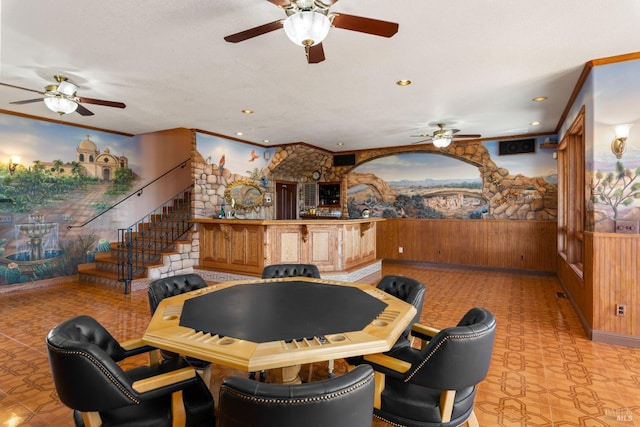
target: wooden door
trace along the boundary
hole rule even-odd
[[[276,192],[275,196],[276,210],[276,219],[297,219],[297,187],[296,183],[290,182],[276,182]]]

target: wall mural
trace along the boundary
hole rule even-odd
[[[613,232],[615,221],[636,221],[635,230],[640,219],[640,77],[640,59],[595,67],[592,72],[595,90],[593,94],[594,116],[595,117],[593,143],[587,147],[586,163],[587,183],[587,206],[594,231]],[[612,151],[612,142],[616,137],[616,128],[620,125],[626,125],[629,134],[624,144],[624,149],[619,158]]]
[[[552,219],[556,218],[557,165],[553,156],[554,150],[542,149],[538,145],[551,137],[537,137],[537,152],[502,155],[498,153],[499,141],[486,141],[482,144],[490,157],[483,162],[494,164],[495,173],[483,178],[478,165],[471,164],[464,159],[427,152],[406,153],[374,159],[357,167],[349,174],[348,205],[350,217],[359,217],[364,209],[371,215],[383,217],[478,219],[492,217],[500,217],[510,219]]]
[[[237,200],[233,197],[225,198],[225,191],[231,184],[237,181],[255,184],[255,188],[264,193],[270,185],[266,169],[276,151],[275,147],[261,147],[232,140],[208,134],[197,132],[196,137],[197,150],[204,159],[201,173],[208,177],[201,182],[196,179],[196,217],[217,217],[221,216],[252,219],[257,218],[265,218],[267,214],[263,206],[261,193],[260,205],[251,205],[244,201]],[[244,188],[251,188],[250,184]]]
[[[137,178],[138,161],[137,148],[128,137],[91,130],[88,135],[86,129],[8,115],[0,115],[0,158],[2,162],[0,169],[0,285],[22,283],[76,274],[78,264],[90,262],[96,252],[107,251],[114,236],[114,218],[107,216],[84,228],[74,228],[110,206],[131,189]]]

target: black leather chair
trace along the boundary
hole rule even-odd
[[[199,274],[190,273],[158,279],[150,283],[148,289],[148,297],[151,314],[154,314],[160,302],[165,298],[185,293],[190,291],[207,287],[207,284]],[[198,370],[200,371],[204,381],[208,386],[210,382],[211,370],[210,362],[190,357],[186,357],[187,361]],[[167,359],[180,356],[170,351],[160,350],[163,359]]]
[[[51,330],[46,339],[50,365],[56,390],[62,403],[74,410],[73,418],[76,426],[146,426],[171,427],[173,422],[191,427],[211,426],[215,424],[214,402],[211,393],[194,369],[183,358],[174,358],[155,365],[138,367],[125,371],[117,363],[128,357],[144,353],[155,349],[141,344],[140,339],[120,344],[94,319],[88,316],[77,316],[61,323]]]
[[[291,427],[319,427],[323,426],[340,427],[371,427],[374,390],[373,372],[370,366],[362,365],[341,376],[316,382],[294,385],[263,383],[240,377],[232,377],[224,380],[220,389],[218,419],[218,427],[243,427],[266,426]]]
[[[437,426],[452,427],[467,423],[472,426],[478,425],[474,411],[474,400],[476,392],[476,385],[486,377],[488,371],[493,350],[496,322],[492,313],[482,308],[473,308],[466,313],[457,326],[444,329],[439,331],[419,324],[414,324],[413,335],[428,342],[422,350],[408,346],[400,347],[389,352],[364,356],[364,361],[372,366],[376,372],[376,393],[374,405],[374,416],[390,424],[400,426],[433,427]]]
[[[416,309],[416,314],[401,336],[395,342],[391,350],[406,346],[411,346],[412,342],[411,330],[414,323],[419,323],[423,306],[425,291],[425,286],[419,281],[415,279],[403,276],[393,275],[385,275],[378,283],[375,287],[393,296],[413,305]],[[364,363],[362,355],[345,359],[349,365],[355,366]]]
[[[303,276],[301,277],[321,278],[320,273],[316,265],[310,264],[274,264],[263,267],[262,276],[263,279],[289,277],[296,277]]]
[[[414,306],[417,312],[412,322],[407,327],[399,339],[397,340],[392,349],[411,345],[411,334],[412,324],[420,322],[425,292],[425,287],[422,283],[415,279],[403,276],[391,275],[387,275],[380,280],[376,287],[381,290]]]

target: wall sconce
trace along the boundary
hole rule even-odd
[[[8,167],[8,169],[10,173],[14,173],[17,167],[20,163],[21,159],[19,156],[13,156],[9,158]]]
[[[620,159],[625,150],[626,146],[626,142],[629,134],[630,129],[632,125],[628,124],[622,124],[615,127],[615,137],[611,143],[611,151],[615,154],[617,159]]]

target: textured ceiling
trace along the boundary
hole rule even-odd
[[[307,65],[303,49],[290,42],[281,29],[237,44],[225,42],[224,36],[286,17],[280,8],[265,0],[218,1],[214,0],[82,0],[35,1],[3,0],[1,6],[0,81],[40,91],[53,81],[53,74],[65,74],[80,87],[79,96],[125,102],[126,110],[85,104],[96,115],[87,117],[74,113],[60,117],[64,122],[134,134],[179,127],[196,128],[265,145],[276,145],[300,142],[335,151],[406,145],[417,140],[410,135],[435,131],[434,124],[441,121],[464,132],[494,137],[554,131],[586,61],[634,52],[640,47],[640,0],[366,0],[339,0],[330,11],[398,22],[400,30],[392,39],[332,27],[324,45],[326,61]],[[0,86],[0,109],[51,119],[58,118],[41,103],[13,105],[8,102],[39,97],[35,93]],[[409,79],[414,83],[404,88],[394,83],[400,79]],[[531,102],[535,96],[549,96],[545,103]],[[242,108],[256,111],[250,115],[241,113]],[[529,125],[540,120],[541,126]]]

